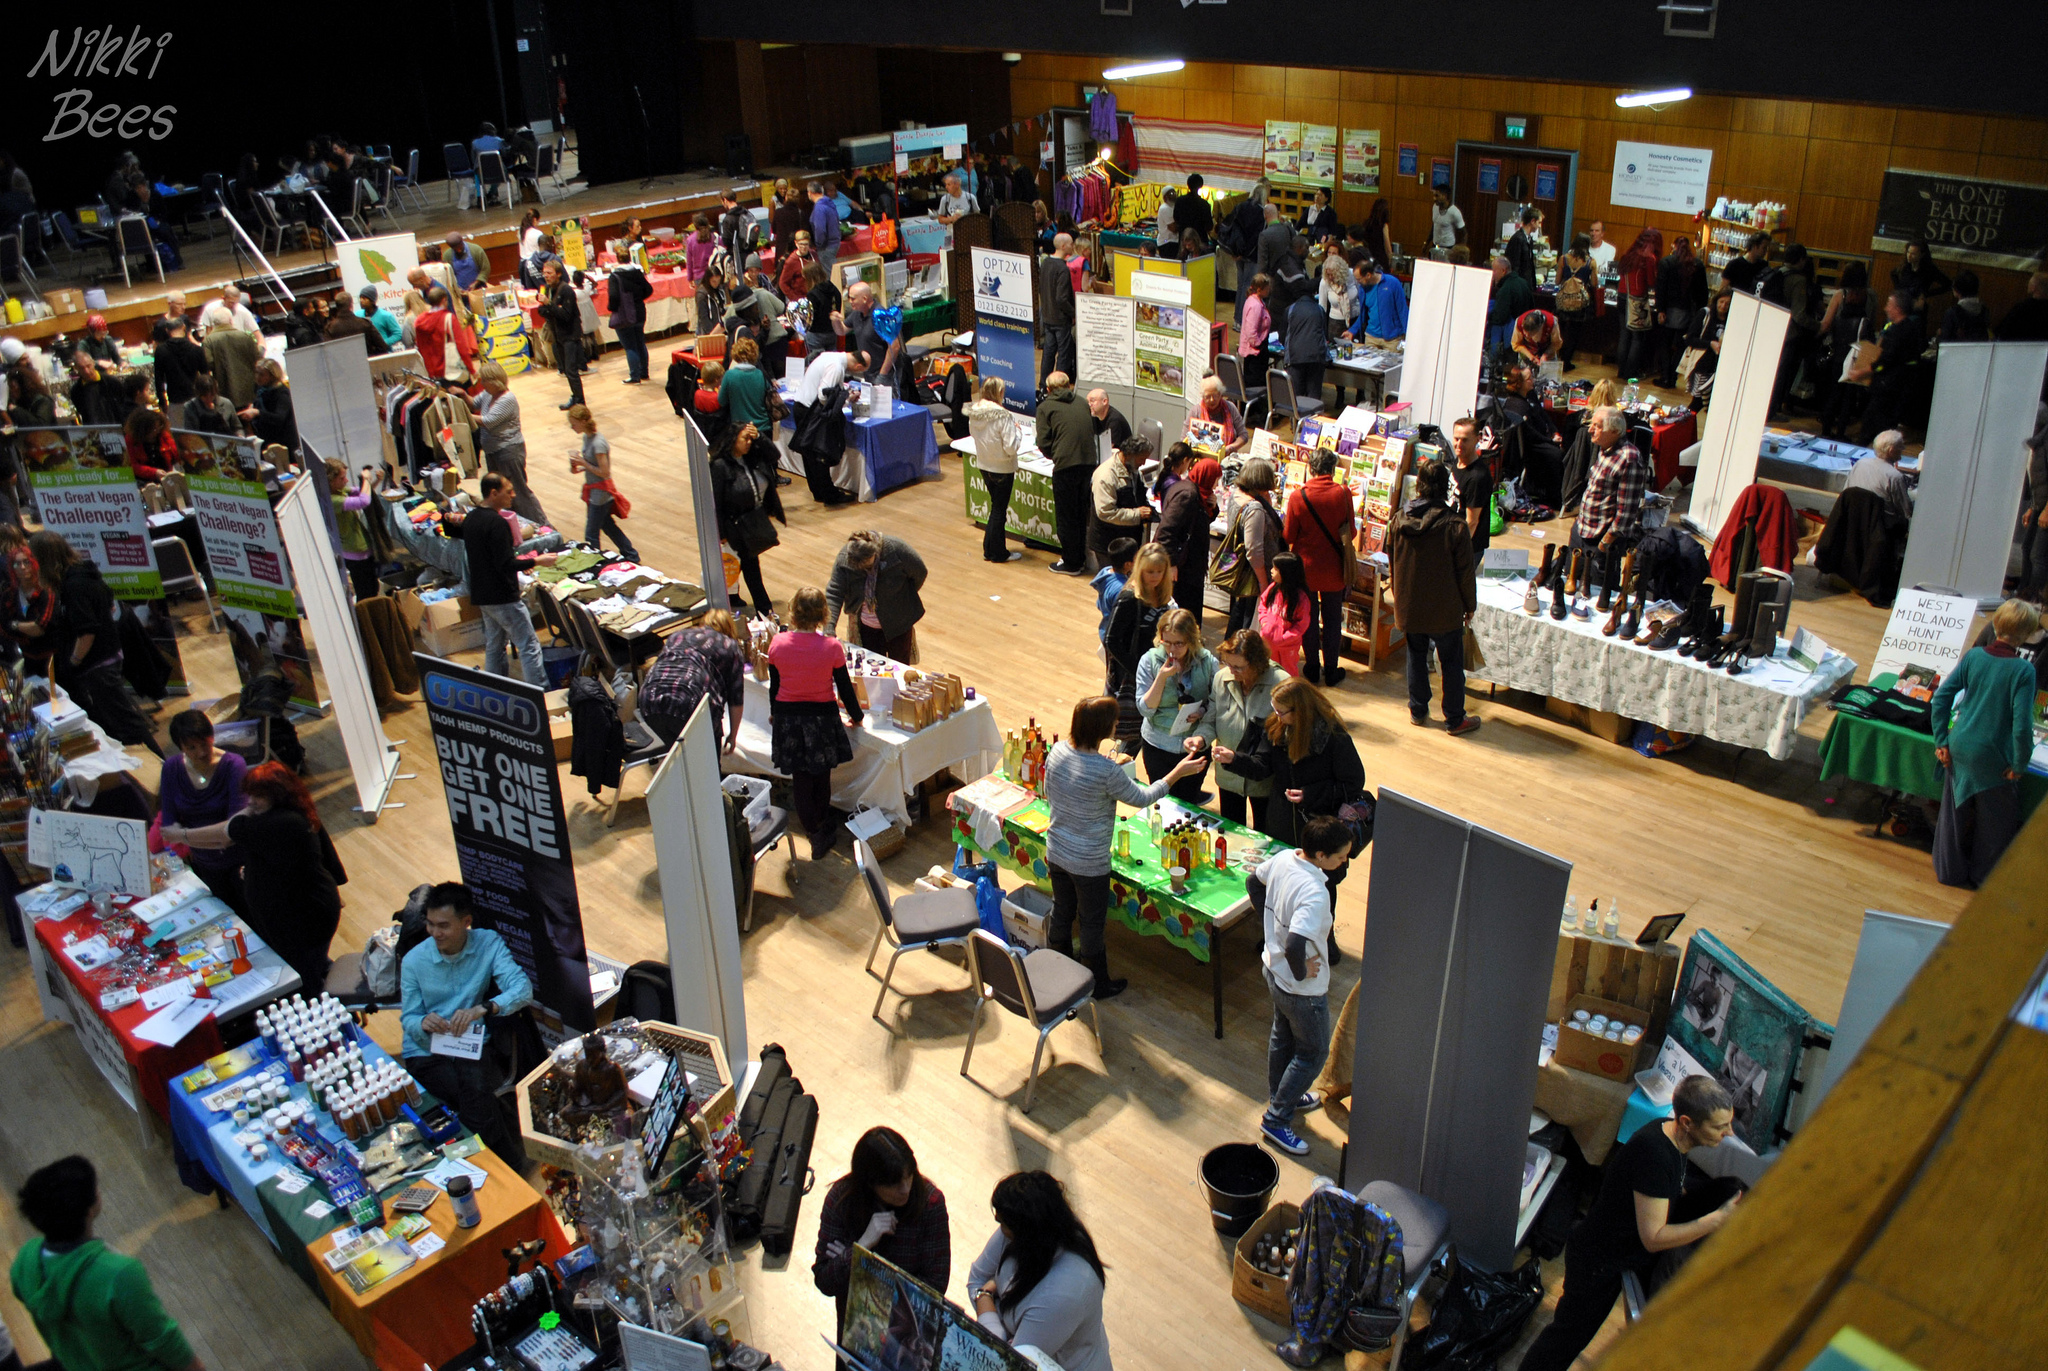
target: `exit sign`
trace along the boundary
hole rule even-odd
[[[1521,140],[1527,137],[1527,123],[1526,119],[1515,117],[1508,117],[1505,121],[1505,136],[1512,140]]]
[[[1497,115],[1496,128],[1497,141],[1504,142],[1534,144],[1537,140],[1537,121],[1535,116],[1510,114]]]

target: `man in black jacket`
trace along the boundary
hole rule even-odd
[[[1190,174],[1186,180],[1186,188],[1175,202],[1173,222],[1177,235],[1184,235],[1192,227],[1206,245],[1213,232],[1213,209],[1200,193],[1205,181],[1199,174]]]
[[[1540,233],[1543,217],[1542,211],[1530,206],[1521,212],[1519,226],[1504,246],[1504,251],[1512,270],[1528,284],[1532,295],[1537,282],[1534,239]]]
[[[568,381],[571,399],[557,407],[563,410],[584,402],[581,374],[584,364],[580,305],[574,290],[567,280],[562,263],[551,259],[543,268],[544,292],[538,311],[548,327],[558,368]]]
[[[1443,711],[1449,734],[1457,737],[1478,728],[1479,720],[1465,711],[1462,634],[1476,611],[1475,559],[1467,524],[1448,504],[1450,478],[1448,466],[1440,459],[1425,460],[1417,474],[1418,496],[1404,504],[1387,536],[1396,621],[1408,640],[1407,682],[1412,723],[1426,727],[1430,700],[1429,647],[1434,645],[1443,676]]]
[[[1074,332],[1075,320],[1075,293],[1072,271],[1067,262],[1074,252],[1073,238],[1061,232],[1054,237],[1052,255],[1040,259],[1037,266],[1040,316],[1043,327],[1040,348],[1040,390],[1047,390],[1052,372],[1065,372],[1070,378],[1076,365]]]
[[[1911,291],[1894,291],[1885,301],[1886,322],[1879,336],[1879,354],[1871,363],[1852,366],[1846,379],[1852,382],[1868,379],[1872,395],[1863,422],[1866,436],[1898,428],[1910,389],[1911,378],[1926,348],[1925,334],[1913,307]]]
[[[204,350],[187,335],[189,331],[185,317],[179,314],[159,323],[164,332],[155,344],[153,369],[160,402],[167,410],[170,405],[181,405],[192,398],[197,375],[209,369]]]
[[[1099,387],[1087,393],[1086,400],[1096,440],[1097,462],[1106,461],[1131,437],[1132,430],[1128,419],[1112,406],[1107,392]]]
[[[1321,402],[1323,380],[1328,357],[1327,338],[1327,315],[1313,295],[1304,295],[1292,302],[1284,317],[1283,330],[1286,346],[1286,365],[1298,403]]]
[[[1231,252],[1235,259],[1237,275],[1235,318],[1241,324],[1244,302],[1249,292],[1250,280],[1257,270],[1258,242],[1267,222],[1265,211],[1269,193],[1268,185],[1263,180],[1256,184],[1251,194],[1237,205],[1224,225],[1218,228],[1218,245]]]
[[[1056,370],[1046,377],[1046,395],[1036,408],[1037,446],[1054,464],[1053,485],[1055,519],[1062,556],[1048,568],[1059,574],[1086,576],[1086,537],[1091,504],[1091,481],[1097,461],[1097,442],[1089,409],[1075,393],[1069,374]]]
[[[484,626],[486,672],[509,676],[507,644],[511,643],[520,656],[523,675],[528,684],[545,687],[541,646],[520,592],[519,573],[539,565],[553,565],[556,554],[519,558],[508,514],[517,495],[511,481],[492,471],[480,478],[481,507],[470,511],[462,521],[461,536],[465,549],[470,603],[480,611]]]

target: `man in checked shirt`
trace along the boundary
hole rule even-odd
[[[1627,419],[1618,408],[1602,406],[1589,420],[1596,453],[1571,539],[1574,547],[1627,551],[1641,536],[1641,510],[1650,469],[1634,445],[1626,440]]]

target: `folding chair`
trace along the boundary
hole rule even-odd
[[[351,178],[350,200],[342,215],[345,223],[356,230],[358,236],[369,237],[369,230],[364,216],[367,206],[365,187],[367,179],[360,177]]]
[[[38,301],[42,299],[34,274],[27,264],[23,251],[21,234],[17,232],[0,234],[0,288],[7,288],[7,294],[12,295],[11,287],[20,284]]]
[[[1083,1006],[1089,1009],[1099,1055],[1103,1050],[1098,1006],[1094,997],[1094,977],[1091,968],[1056,950],[1041,948],[1025,954],[976,925],[968,937],[969,966],[978,995],[960,1073],[967,1077],[985,1005],[993,1001],[1022,1018],[1037,1032],[1037,1042],[1021,1111],[1030,1113],[1047,1037],[1058,1025],[1077,1017]]]
[[[166,280],[161,258],[158,254],[146,217],[140,214],[121,215],[115,222],[115,251],[120,260],[125,285],[132,285],[130,258],[135,252],[145,254],[156,269],[161,283]]]
[[[566,641],[575,642],[562,613],[560,604],[547,586],[539,586],[533,593],[533,599],[539,606],[541,619],[556,644]]]
[[[193,565],[188,544],[178,536],[152,539],[152,545],[164,595],[190,590],[196,591],[202,596],[209,613],[210,631],[218,633],[219,625],[212,595]]]
[[[538,148],[536,164],[532,170],[522,173],[519,178],[521,183],[532,186],[537,198],[543,203],[548,203],[548,192],[553,186],[556,169],[554,147],[550,144],[543,144]]]
[[[409,151],[405,169],[402,173],[393,168],[392,179],[394,190],[404,192],[415,210],[425,212],[427,207],[419,182],[419,168],[420,150],[415,147]]]
[[[22,216],[19,225],[22,255],[25,263],[38,261],[46,270],[52,267],[46,248],[46,235],[44,225],[40,216],[32,212]]]
[[[1290,374],[1277,365],[1268,372],[1269,412],[1267,416],[1267,428],[1271,428],[1273,422],[1284,415],[1291,425],[1297,425],[1301,419],[1322,413],[1321,399],[1305,400],[1297,397]]]
[[[512,184],[505,167],[502,153],[496,150],[486,150],[478,155],[476,173],[479,192],[479,210],[488,209],[495,192],[503,192],[509,208],[512,198]]]
[[[1254,401],[1263,401],[1267,394],[1267,387],[1247,388],[1243,381],[1242,359],[1234,353],[1223,351],[1216,358],[1215,369],[1226,398],[1236,405],[1247,423],[1251,423],[1251,406]]]
[[[370,208],[395,225],[396,220],[390,206],[394,198],[396,171],[389,163],[379,163],[376,167],[373,178],[378,197]]]
[[[461,143],[445,143],[443,147],[444,163],[447,170],[447,182],[449,189],[449,203],[453,205],[456,201],[455,191],[458,180],[468,181],[474,186],[476,182],[476,170],[466,145]]]
[[[565,188],[566,184],[565,164],[568,138],[566,132],[557,134],[553,142],[554,154],[554,173],[555,183],[558,188]]]
[[[83,231],[75,224],[72,216],[61,210],[51,212],[50,220],[68,254],[74,257],[85,253],[94,247],[105,246],[108,241],[104,234]]]
[[[269,196],[257,192],[252,197],[257,213],[259,238],[268,251],[275,252],[281,250],[285,232],[284,224]]]
[[[576,645],[589,652],[605,680],[609,681],[622,667],[611,652],[604,630],[587,608],[577,601],[562,601],[559,605],[572,632],[572,638]]]
[[[1396,1327],[1387,1371],[1399,1371],[1408,1334],[1411,1311],[1427,1282],[1434,1276],[1450,1277],[1457,1269],[1455,1248],[1450,1237],[1450,1216],[1444,1205],[1389,1180],[1369,1182],[1358,1193],[1359,1200],[1382,1208],[1398,1224],[1402,1241],[1403,1271]]]
[[[892,980],[896,962],[907,951],[931,951],[943,946],[965,946],[968,936],[980,926],[973,888],[957,887],[931,891],[915,891],[893,901],[879,861],[864,838],[853,838],[856,865],[868,891],[878,923],[865,968],[872,976],[872,963],[885,935],[893,949],[872,1014],[878,1020]]]
[[[223,199],[225,180],[219,173],[207,173],[202,175],[201,186],[203,194],[201,207],[198,214],[207,227],[210,241],[216,236],[215,222],[225,214]]]

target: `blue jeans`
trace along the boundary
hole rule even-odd
[[[509,675],[507,646],[508,640],[519,655],[524,679],[530,685],[545,687],[541,645],[523,601],[509,604],[478,606],[484,626],[485,670],[497,675]]]
[[[649,374],[649,357],[644,328],[639,325],[621,325],[614,329],[626,358],[630,380],[646,381]]]
[[[1263,972],[1275,1007],[1268,1054],[1269,1104],[1263,1122],[1272,1127],[1291,1126],[1298,1103],[1320,1071],[1327,1057],[1330,1035],[1330,1015],[1327,995],[1303,996],[1279,990],[1270,971]]]
[[[601,535],[609,534],[619,552],[629,560],[637,561],[637,553],[616,517],[614,501],[608,498],[595,498],[586,502],[586,517],[582,541],[594,548],[599,548]]]
[[[1407,633],[1407,679],[1411,717],[1426,718],[1431,697],[1429,673],[1429,646],[1434,645],[1443,678],[1443,710],[1446,723],[1454,727],[1465,718],[1464,694],[1463,629],[1458,629],[1442,634]]]

